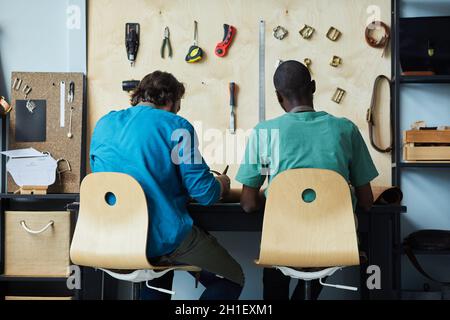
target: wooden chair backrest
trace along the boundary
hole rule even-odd
[[[359,256],[356,229],[349,185],[343,177],[334,171],[318,169],[296,169],[281,173],[273,180],[269,188],[265,211],[260,257],[258,264],[270,266],[285,266],[297,268],[309,268],[359,265]],[[308,203],[304,201],[302,195],[304,191],[309,189],[314,190],[316,197],[315,201]]]
[[[145,194],[139,183],[133,177],[120,173],[95,173],[87,176],[82,182],[80,192],[80,210],[70,251],[71,261],[77,265],[101,268],[123,270],[146,269],[152,268],[147,259],[146,252],[149,218]],[[108,193],[115,195],[116,203],[112,206],[105,200]]]

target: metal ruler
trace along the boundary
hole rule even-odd
[[[265,34],[266,28],[264,20],[261,19],[259,29],[259,122],[262,122],[266,120],[266,103],[265,70]]]
[[[62,81],[60,83],[60,127],[63,128],[65,127],[65,94],[66,90],[65,83],[66,82]]]

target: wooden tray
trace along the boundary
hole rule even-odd
[[[450,130],[413,130],[405,132],[404,139],[405,144],[404,149],[404,160],[407,161],[450,161]]]
[[[445,143],[450,144],[450,130],[412,130],[405,132],[405,143]]]

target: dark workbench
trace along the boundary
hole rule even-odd
[[[359,227],[358,231],[360,243],[360,250],[366,252],[369,261],[361,267],[361,298],[365,300],[370,299],[396,299],[399,290],[398,286],[400,273],[400,266],[399,255],[396,254],[400,248],[401,242],[400,230],[398,225],[399,215],[406,212],[406,207],[400,206],[374,206],[370,212],[357,212]],[[245,213],[239,204],[217,204],[210,207],[204,207],[197,204],[190,204],[188,209],[196,224],[209,231],[228,232],[261,232],[263,223],[263,212],[251,214]],[[377,290],[369,291],[366,286],[367,275],[366,270],[369,265],[376,265],[380,267],[381,271],[381,290]]]
[[[369,260],[367,266],[361,266],[361,299],[395,299],[398,290],[399,276],[399,264],[398,257],[395,253],[400,249],[400,231],[397,222],[400,214],[406,212],[406,207],[398,206],[376,206],[368,213],[358,212],[359,228],[359,237],[362,251],[366,252]],[[197,204],[189,204],[188,209],[196,224],[209,231],[218,232],[261,232],[263,223],[263,212],[251,214],[245,213],[239,204],[228,204],[220,203],[209,207],[204,207]],[[7,194],[2,194],[0,204],[0,217],[2,218],[5,210],[56,210],[68,209],[75,212],[79,209],[79,195],[68,195],[26,196],[15,196]],[[78,296],[82,299],[99,299],[100,286],[99,272],[94,272],[89,268],[83,268],[83,288]],[[378,265],[382,271],[381,290],[373,291],[364,290],[367,277],[366,271],[368,265]],[[3,223],[0,223],[0,239],[4,240]],[[0,256],[3,256],[3,246],[0,246]],[[0,283],[4,282],[0,277]]]

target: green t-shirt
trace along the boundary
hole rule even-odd
[[[378,174],[367,147],[356,125],[347,119],[335,117],[325,112],[308,112],[304,113],[288,113],[275,119],[261,123],[255,128],[248,142],[244,159],[236,176],[236,180],[244,185],[254,188],[262,187],[268,175],[269,183],[279,174],[289,169],[306,168],[315,168],[332,170],[342,175],[352,187],[360,187],[370,182],[378,176]],[[354,207],[356,200],[352,194]]]

